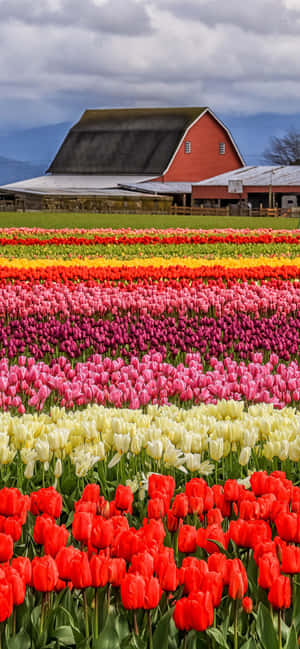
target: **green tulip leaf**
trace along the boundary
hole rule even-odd
[[[285,649],[298,649],[298,642],[296,630],[294,625],[292,625],[289,631],[288,638],[287,636],[287,641],[285,647]]]
[[[241,649],[257,649],[257,644],[253,637],[250,637],[241,647]]]
[[[120,649],[120,642],[118,634],[116,628],[116,616],[115,611],[111,611],[107,617],[102,631],[96,640],[93,646],[93,649]]]
[[[7,649],[30,649],[31,645],[31,639],[30,637],[25,630],[21,630],[20,632],[13,636],[7,638]]]
[[[214,539],[208,539],[208,542],[213,543],[215,544],[222,554],[223,554],[228,558],[231,556],[230,553],[228,553],[222,544],[218,541]]]
[[[168,644],[169,630],[170,620],[173,614],[173,609],[166,612],[161,618],[156,627],[155,631],[153,635],[153,649],[168,649]]]
[[[76,643],[73,632],[71,627],[69,626],[64,625],[57,628],[54,633],[54,637],[58,640],[60,644],[67,646],[70,646],[76,644]]]
[[[278,638],[273,622],[270,611],[267,607],[260,603],[259,605],[256,624],[256,628],[259,639],[264,649],[278,649]]]
[[[229,649],[226,639],[219,629],[213,627],[206,629],[206,634],[209,636],[213,639],[214,639],[217,644],[217,646],[222,648],[223,649]]]
[[[63,473],[61,477],[61,488],[63,492],[64,493],[70,495],[74,491],[75,491],[77,484],[77,480],[75,474],[71,475],[67,473]]]

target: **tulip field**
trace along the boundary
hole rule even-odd
[[[54,229],[1,227],[0,231],[0,649],[58,649],[62,647],[91,649],[298,649],[300,634],[300,230],[151,228]]]

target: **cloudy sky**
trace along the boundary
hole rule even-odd
[[[28,127],[51,123],[76,120],[85,108],[106,107],[188,105],[209,105],[219,114],[252,114],[260,112],[300,113],[300,0],[143,0],[0,0],[0,128]]]

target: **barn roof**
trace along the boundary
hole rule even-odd
[[[192,192],[192,183],[183,181],[184,182],[175,181],[165,182],[153,181],[149,182],[131,183],[132,184],[125,183],[123,179],[119,184],[120,187],[134,191],[138,191],[146,193],[165,194],[187,194]]]
[[[227,186],[229,180],[241,180],[244,186],[267,186],[271,185],[276,186],[295,186],[300,185],[300,166],[293,165],[289,166],[248,166],[218,175],[196,183],[193,183],[193,186]]]
[[[77,124],[72,127],[49,168],[49,172],[57,174],[108,174],[112,175],[125,174],[140,174],[161,175],[169,163],[186,131],[198,117],[209,109],[201,107],[184,107],[182,108],[150,108],[95,110],[86,110]]]
[[[122,176],[122,177],[98,175],[62,175],[51,175],[38,177],[5,185],[0,188],[0,192],[5,192],[25,194],[50,195],[70,195],[79,196],[111,194],[117,195],[129,195],[129,191],[119,186],[120,182],[130,185],[135,185],[137,189],[134,191],[139,192],[138,183],[152,178],[148,176]]]

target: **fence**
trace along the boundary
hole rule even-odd
[[[216,207],[192,206],[192,207],[172,205],[163,198],[161,202],[157,196],[156,200],[122,201],[92,201],[90,198],[86,203],[83,199],[61,200],[45,199],[38,204],[32,203],[28,200],[18,198],[15,200],[0,200],[0,212],[33,210],[60,212],[73,212],[77,211],[82,212],[108,213],[127,214],[143,214],[147,213],[151,214],[178,215],[187,216],[191,215],[208,216],[244,216],[245,218],[250,216],[257,217],[291,217],[300,218],[300,208],[272,208],[250,209],[243,205],[240,209],[235,205],[222,208]]]
[[[298,217],[300,216],[300,208],[298,211],[287,208],[272,208],[250,209],[243,206],[240,210],[236,209],[233,211],[230,205],[224,208],[212,207],[197,206],[190,207],[178,206],[172,206],[170,214],[185,215],[222,216],[238,216],[269,217],[284,217],[288,218],[293,216]]]

